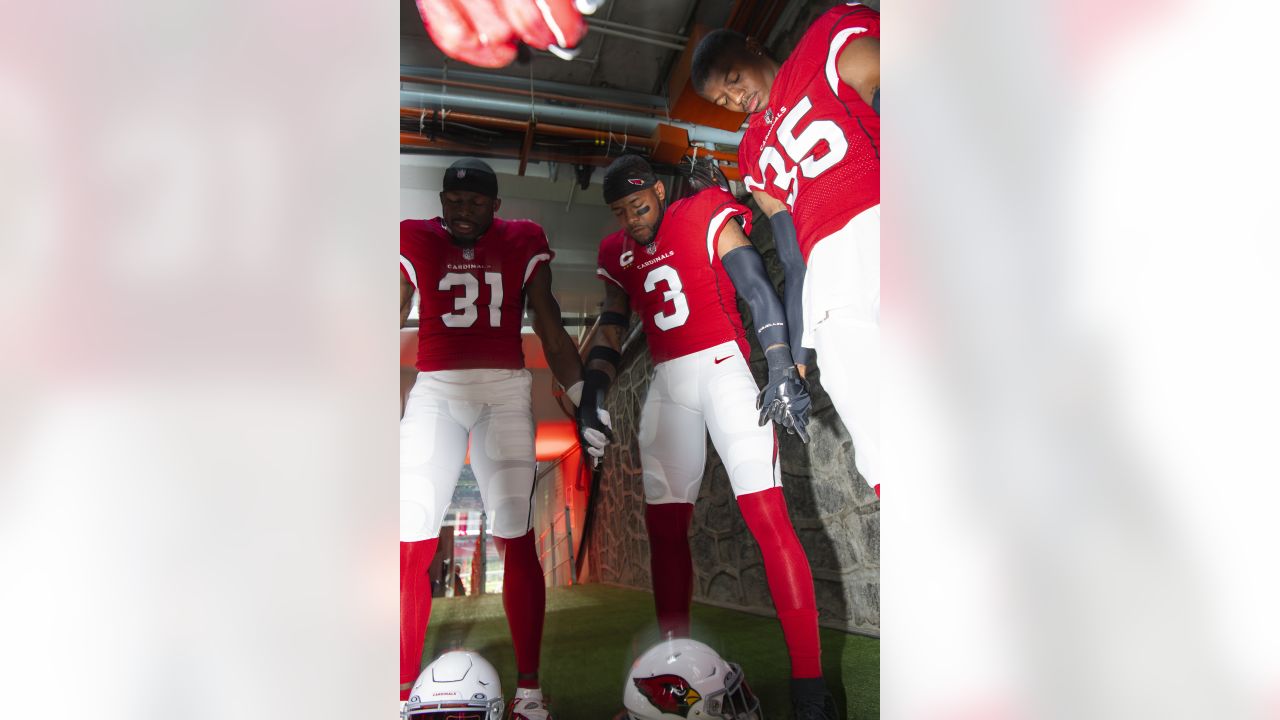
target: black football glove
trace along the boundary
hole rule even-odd
[[[808,417],[811,407],[811,400],[806,381],[801,377],[794,365],[775,367],[771,364],[768,381],[757,397],[757,408],[760,412],[759,423],[761,427],[772,420],[787,429],[789,433],[798,435],[802,442],[808,443],[810,439],[807,429]]]
[[[609,413],[602,407],[610,381],[608,375],[600,370],[588,370],[584,378],[581,401],[576,410],[576,417],[579,440],[584,450],[592,457],[592,467],[598,466],[607,445],[614,440]]]

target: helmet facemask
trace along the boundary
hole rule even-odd
[[[739,665],[735,663],[728,663],[730,670],[726,678],[724,689],[708,694],[703,700],[705,711],[708,715],[726,720],[764,720],[759,701],[750,690],[744,679],[744,675]]]

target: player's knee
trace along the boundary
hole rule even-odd
[[[428,503],[410,500],[402,500],[400,504],[400,542],[415,542],[438,537],[441,524],[441,518]]]
[[[493,525],[492,530],[496,537],[507,539],[513,539],[521,537],[529,532],[531,519],[531,506],[528,498],[514,497],[500,499],[492,504]]]
[[[779,485],[778,480],[772,461],[767,460],[747,459],[738,461],[732,464],[726,463],[725,467],[730,480],[735,497],[740,498],[745,495],[762,491]]]
[[[694,502],[696,498],[696,484],[692,485],[693,498],[688,498],[690,487],[690,483],[682,483],[678,493],[665,475],[646,471],[643,475],[643,485],[646,503],[652,505],[677,502]]]

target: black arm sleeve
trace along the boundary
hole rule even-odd
[[[803,312],[802,295],[805,272],[805,264],[799,247],[794,224],[791,214],[785,210],[774,214],[770,219],[770,223],[777,252],[784,269],[784,299],[787,321],[791,339],[790,347],[794,359],[798,364],[813,365],[812,351],[801,347],[803,332]]]
[[[879,104],[879,97],[880,91],[878,87],[873,96],[871,106],[877,115],[880,115]]]
[[[745,245],[731,250],[723,256],[722,261],[738,293],[748,304],[761,346],[772,368],[775,364],[789,366],[792,362],[788,338],[787,318],[782,305],[766,272],[761,257],[753,246]],[[784,346],[769,353],[770,346],[778,344]]]

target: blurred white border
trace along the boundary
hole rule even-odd
[[[0,627],[1,717],[25,719],[85,714],[103,718],[353,718],[392,714],[397,630],[396,510],[397,366],[391,278],[398,216],[398,145],[388,123],[397,110],[398,8],[395,4],[278,2],[177,4],[152,2],[14,5],[0,28],[0,298],[6,344],[0,356]]]
[[[1279,367],[1275,337],[1277,233],[1270,225],[1277,143],[1264,69],[1277,66],[1270,36],[1277,10],[1251,3],[1150,2],[902,4],[885,8],[885,103],[884,196],[886,383],[883,398],[886,468],[898,477],[883,507],[884,718],[1273,718],[1280,705],[1280,636],[1274,443]]]

